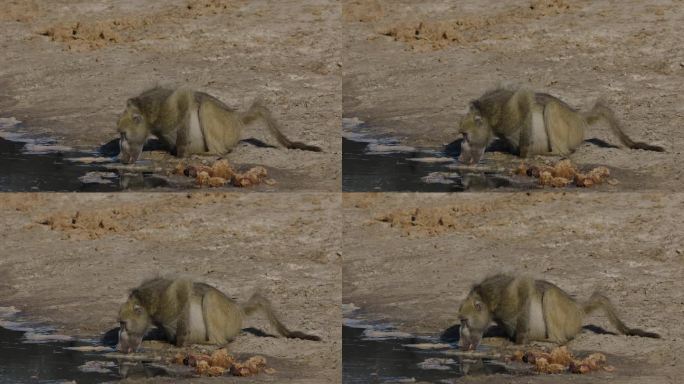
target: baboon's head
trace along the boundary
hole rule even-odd
[[[136,297],[132,296],[121,307],[119,313],[119,322],[120,326],[119,333],[119,338],[117,346],[117,350],[124,353],[131,353],[136,351],[142,342],[143,337],[151,323],[151,320],[149,315]]]
[[[144,117],[134,99],[129,99],[126,108],[118,121],[117,129],[120,136],[120,151],[119,158],[122,163],[127,164],[132,164],[140,157],[144,145],[149,134],[149,129]]]
[[[491,316],[489,310],[484,303],[479,295],[475,292],[471,292],[463,302],[460,307],[458,316],[460,323],[460,334],[459,343],[461,347],[466,350],[474,350],[479,344],[484,333],[488,327],[491,321]]]
[[[481,115],[476,102],[473,102],[467,114],[461,120],[459,126],[459,131],[462,135],[461,152],[459,158],[460,162],[468,164],[474,164],[478,163],[491,139],[491,129],[483,116]]]

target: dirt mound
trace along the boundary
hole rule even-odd
[[[40,34],[50,37],[52,41],[66,43],[68,50],[81,51],[99,49],[109,44],[116,43],[128,42],[136,40],[130,32],[136,29],[142,25],[147,25],[147,20],[138,20],[126,21],[120,20],[100,21],[67,23],[54,26],[40,32]]]
[[[441,207],[417,208],[406,210],[397,210],[387,213],[378,215],[374,219],[377,221],[389,223],[391,227],[396,227],[401,229],[407,236],[416,233],[426,234],[431,236],[440,234],[444,232],[449,231],[470,228],[473,224],[469,219],[488,213],[495,209],[491,204],[464,204]]]
[[[35,0],[12,0],[8,2],[3,2],[2,6],[2,10],[0,13],[0,20],[8,21],[27,22],[31,21],[37,16],[41,15],[41,11]]]
[[[125,207],[113,209],[100,209],[84,211],[66,212],[57,212],[38,220],[38,223],[47,227],[52,230],[65,232],[69,238],[84,239],[97,239],[107,234],[136,231],[138,228],[132,225],[129,219],[142,216],[148,213],[147,208],[135,207]]]
[[[558,15],[573,9],[562,0],[535,0],[527,7],[517,7],[509,9],[493,16],[464,16],[454,20],[419,20],[406,22],[380,29],[379,33],[393,37],[395,41],[400,41],[408,44],[411,49],[418,50],[437,50],[442,49],[451,44],[469,44],[491,39],[504,40],[512,37],[510,33],[513,28],[506,27],[512,24],[520,24],[529,18],[538,18]]]
[[[201,16],[218,14],[236,8],[236,2],[233,0],[189,0],[184,8],[188,11],[184,11],[180,12],[185,16],[196,17]]]
[[[154,14],[124,17],[112,19],[98,20],[76,21],[54,25],[39,31],[38,33],[50,37],[52,41],[66,43],[66,49],[76,51],[86,51],[99,49],[111,44],[134,42],[149,37],[145,32],[146,29],[164,22],[180,21],[184,19],[215,15],[227,12],[231,12],[237,8],[237,2],[225,0],[189,0],[185,5],[178,7],[166,8]]]
[[[359,22],[368,22],[375,21],[382,18],[384,15],[383,9],[380,3],[376,0],[353,0],[355,1],[350,1],[344,4],[343,9],[343,17],[345,21],[350,22],[358,21]]]
[[[530,10],[537,15],[542,16],[555,15],[560,14],[571,9],[571,6],[563,0],[532,0],[529,6]]]

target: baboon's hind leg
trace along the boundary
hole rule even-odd
[[[542,300],[542,304],[546,326],[547,337],[549,341],[560,344],[564,344],[576,336],[580,332],[583,314],[577,303],[564,293],[556,289],[549,289],[544,292]]]
[[[213,291],[209,291],[204,296],[202,302],[202,306],[207,335],[207,341],[211,344],[223,345],[232,339],[240,332],[242,324],[242,315],[238,307],[219,292]]]
[[[230,152],[240,140],[242,131],[242,123],[237,117],[236,113],[227,109],[212,98],[203,98],[199,108],[199,118],[208,153],[221,155]]]
[[[584,131],[586,123],[579,114],[556,102],[551,101],[547,103],[544,109],[544,122],[546,129],[550,151],[550,154],[557,155],[567,155],[573,152],[583,141]]]

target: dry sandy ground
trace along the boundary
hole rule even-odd
[[[684,3],[680,0],[663,1],[513,0],[509,1],[377,0],[362,1],[348,0],[343,3],[343,25],[345,33],[343,48],[343,116],[359,118],[372,125],[376,133],[391,133],[407,145],[437,147],[458,139],[456,122],[467,109],[468,102],[497,85],[516,85],[548,92],[579,108],[587,108],[601,96],[613,107],[630,137],[664,146],[667,152],[661,153],[600,147],[585,142],[570,158],[578,164],[600,164],[636,172],[635,177],[653,177],[653,181],[643,182],[639,189],[679,190],[683,182],[681,163],[684,137],[681,133],[684,116],[684,51],[681,37],[684,32]],[[585,138],[597,138],[612,144],[620,144],[607,127],[599,125],[589,131]]]
[[[332,0],[284,1],[208,0],[137,1],[127,0],[59,0],[55,1],[11,0],[1,2],[0,23],[0,117],[15,117],[24,123],[21,130],[34,137],[53,137],[60,145],[91,149],[114,138],[116,121],[127,99],[154,85],[193,87],[211,93],[233,107],[245,110],[258,95],[272,109],[288,137],[322,146],[322,154],[278,148],[259,148],[243,143],[228,156],[229,161],[240,164],[258,164],[291,172],[301,180],[292,188],[334,192],[340,189],[340,162],[341,144],[339,137],[341,111],[340,2]],[[271,143],[276,143],[258,124],[244,134]]]
[[[159,275],[180,275],[207,282],[239,300],[246,300],[258,287],[271,299],[286,325],[322,336],[323,342],[316,342],[293,339],[259,337],[242,333],[228,348],[237,353],[266,355],[280,359],[283,368],[273,377],[260,374],[255,381],[300,382],[339,382],[341,373],[341,333],[340,329],[341,273],[339,212],[341,197],[337,194],[182,194],[129,194],[66,194],[3,194],[0,198],[0,234],[2,246],[0,253],[0,306],[16,306],[30,320],[47,322],[57,326],[61,333],[83,337],[95,337],[116,326],[118,307],[124,301],[128,291],[145,279]],[[256,316],[247,321],[246,326],[274,332],[264,317]]]
[[[602,289],[618,308],[622,318],[629,326],[638,326],[662,334],[661,340],[584,332],[568,345],[574,351],[599,351],[607,354],[618,370],[613,373],[513,378],[508,376],[469,378],[479,382],[581,382],[604,381],[642,383],[679,382],[683,374],[684,332],[680,324],[684,314],[684,237],[680,231],[684,220],[684,194],[636,193],[602,193],[568,194],[558,193],[522,194],[346,194],[344,198],[343,267],[343,302],[358,305],[368,318],[393,322],[400,330],[436,335],[456,322],[457,308],[472,284],[490,274],[498,272],[515,272],[549,280],[579,298],[587,298],[596,289]],[[594,313],[585,322],[614,331],[602,313]]]

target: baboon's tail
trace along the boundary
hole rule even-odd
[[[263,118],[270,132],[277,140],[280,144],[290,149],[297,149],[318,152],[322,151],[320,147],[315,146],[295,141],[291,141],[282,133],[278,124],[272,116],[270,112],[258,98],[253,103],[248,110],[242,114],[242,120],[245,125],[259,118]]]
[[[618,317],[615,308],[607,297],[598,292],[594,292],[587,302],[586,302],[581,306],[585,314],[587,314],[601,307],[605,312],[610,322],[620,333],[631,336],[637,336],[653,338],[661,338],[660,334],[645,331],[638,328],[628,328]]]
[[[276,328],[278,333],[287,338],[296,338],[308,340],[320,341],[322,339],[318,336],[312,335],[297,331],[291,331],[283,324],[279,320],[276,316],[272,308],[272,305],[269,300],[257,293],[255,293],[246,303],[241,306],[247,317],[256,311],[261,310],[267,317],[270,323]]]
[[[641,142],[635,142],[625,134],[619,122],[611,108],[606,105],[602,100],[598,100],[589,112],[583,113],[583,116],[588,124],[592,124],[602,118],[607,120],[611,129],[623,144],[632,149],[638,149],[662,152],[666,151],[662,147]]]

